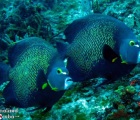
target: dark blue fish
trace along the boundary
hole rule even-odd
[[[58,49],[63,52],[65,48],[65,56],[68,58],[67,67],[69,71],[70,76],[72,77],[74,81],[82,81],[95,77],[103,77],[107,78],[111,80],[114,80],[129,73],[136,65],[136,64],[140,62],[140,50],[138,41],[130,28],[129,28],[122,22],[112,17],[100,14],[92,14],[94,15],[89,15],[80,19],[76,20],[66,28],[65,32],[64,32],[66,36],[66,40],[70,45],[65,46],[60,43],[58,43]]]
[[[51,108],[53,104],[54,104],[59,100],[66,90],[70,87],[72,83],[72,79],[69,76],[68,71],[63,61],[59,56],[56,49],[54,48],[48,43],[42,39],[36,37],[32,37],[20,41],[20,42],[14,44],[9,50],[9,56],[10,70],[8,66],[1,64],[0,69],[4,75],[0,73],[0,79],[1,77],[4,82],[4,79],[8,81],[9,81],[9,83],[6,87],[3,92],[3,96],[5,99],[5,105],[10,106],[24,107],[22,108],[33,106],[42,107],[46,107]]]

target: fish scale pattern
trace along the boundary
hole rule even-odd
[[[92,21],[92,24],[88,25],[83,29],[81,29],[77,35],[75,37],[72,43],[68,49],[67,55],[71,57],[73,60],[76,66],[81,70],[86,73],[90,71],[94,65],[95,64],[99,62],[99,60],[103,58],[102,49],[104,44],[106,44],[113,48],[115,47],[115,41],[113,40],[114,30],[115,32],[117,28],[115,27],[114,23],[110,21],[111,22],[105,21]],[[81,52],[82,50],[82,54]]]
[[[28,47],[25,51],[21,53],[15,66],[10,70],[9,77],[14,83],[15,94],[16,94],[18,101],[19,101],[26,106],[27,106],[32,103],[28,103],[29,101],[29,99],[33,99],[32,93],[35,92],[37,92],[37,87],[36,80],[38,73],[39,70],[43,70],[46,75],[47,71],[48,66],[49,68],[49,63],[52,58],[52,55],[54,55],[56,51],[55,49],[48,45],[43,43],[39,45],[34,44],[30,47]]]

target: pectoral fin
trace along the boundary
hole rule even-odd
[[[108,61],[113,63],[116,62],[116,61],[119,57],[113,50],[109,45],[105,44],[103,48],[103,55],[104,59],[108,60]]]
[[[38,89],[39,89],[43,90],[47,88],[48,84],[47,85],[47,80],[43,70],[39,70],[37,78],[37,85]]]

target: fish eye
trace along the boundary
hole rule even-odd
[[[131,40],[129,43],[130,46],[134,46],[135,45],[135,41]]]
[[[61,74],[63,72],[61,68],[58,68],[57,71],[58,74]]]

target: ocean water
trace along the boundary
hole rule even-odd
[[[31,37],[37,37],[42,38],[52,44],[52,46],[56,47],[56,41],[65,41],[64,29],[70,24],[75,20],[85,16],[91,14],[97,13],[111,16],[116,18],[123,22],[132,29],[138,40],[140,40],[140,0],[0,0],[0,62],[4,63],[9,65],[8,54],[9,46],[26,38]],[[71,89],[65,92],[61,99],[57,101],[57,103],[53,105],[52,109],[49,111],[45,111],[45,109],[40,109],[29,112],[29,110],[36,108],[35,106],[28,108],[21,108],[13,106],[7,107],[1,105],[0,110],[0,120],[7,120],[11,119],[16,120],[140,120],[140,77],[139,73],[140,73],[139,63],[132,72],[126,76],[124,76],[114,82],[109,84],[102,85],[96,86],[104,81],[104,78],[94,78],[85,82],[78,83],[80,82],[75,83]],[[8,83],[5,83],[0,86],[0,94],[1,100],[3,103],[3,90]]]

